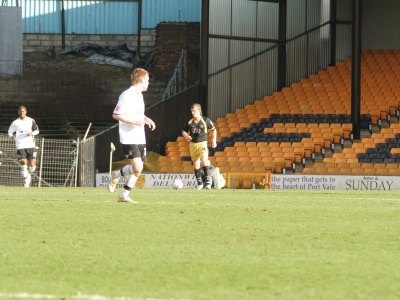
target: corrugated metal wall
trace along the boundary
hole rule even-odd
[[[64,5],[66,25],[66,33],[83,34],[87,33],[94,34],[136,34],[138,30],[137,18],[138,12],[138,2],[116,2],[88,1],[65,1]]]
[[[288,42],[286,48],[287,61],[286,76],[286,82],[290,84],[291,83],[297,81],[302,78],[306,77],[307,73],[307,36],[303,36]],[[306,0],[287,0],[287,29],[286,38],[291,39],[306,31],[307,27],[307,11]]]
[[[232,0],[210,0],[210,15],[209,32],[211,36],[209,40],[209,64],[208,111],[208,115],[213,119],[223,116],[229,112],[253,102],[257,98],[261,98],[265,95],[276,90],[277,76],[277,50],[266,51],[277,44],[257,41],[247,41],[239,38],[277,39],[278,33],[278,7],[276,3],[270,3],[254,1]],[[212,34],[227,37],[213,37]]]
[[[225,113],[231,111],[231,73],[230,69],[220,72],[230,66],[230,42],[228,39],[214,38],[209,38],[209,59],[208,64],[209,74],[214,74],[208,81],[208,110],[207,115],[213,119],[217,116],[221,116]],[[212,34],[226,36],[230,36],[232,28],[231,24],[232,22],[231,17],[232,13],[231,0],[210,0],[209,19],[209,33]]]
[[[295,38],[287,43],[287,64],[286,85],[289,86],[293,83],[297,82],[322,69],[326,69],[329,63],[330,51],[329,30],[331,25],[325,23],[329,22],[330,10],[330,0],[288,0],[287,31],[287,39]],[[308,34],[302,35],[305,31],[310,31]]]
[[[138,3],[136,0],[128,1],[103,1],[81,0],[64,0],[65,19],[66,31],[67,34],[138,34]],[[201,18],[201,0],[143,0],[142,11],[142,28],[155,28],[157,24],[164,21],[173,22],[200,22]],[[23,25],[23,32],[28,33],[61,34],[61,0],[18,0],[19,5],[22,9]],[[16,0],[7,0],[8,6],[16,6]]]
[[[31,1],[23,0],[18,2],[22,10],[22,15],[23,17],[22,22],[23,28],[23,32],[42,33],[50,33],[61,32],[61,24],[60,3],[54,0],[46,1],[47,2],[39,1]]]
[[[307,0],[287,0],[287,32],[286,36],[288,40],[302,33],[306,30],[306,4]]]
[[[351,24],[352,14],[352,1],[348,0],[337,0],[337,19],[338,23],[337,28],[336,51],[336,59],[339,61],[343,60],[346,58],[351,56],[351,42],[352,28]]]

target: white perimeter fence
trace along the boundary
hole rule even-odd
[[[32,175],[32,181],[31,186],[41,187],[77,187],[77,173],[79,151],[77,150],[79,145],[79,138],[77,141],[69,140],[61,140],[40,138],[36,139],[37,151],[37,166],[36,170]],[[6,135],[0,135],[0,185],[17,186],[23,186],[23,179],[21,175],[19,162],[17,156],[15,142],[11,141]]]

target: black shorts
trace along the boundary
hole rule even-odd
[[[130,159],[134,158],[141,157],[142,161],[146,161],[147,160],[146,155],[146,145],[142,144],[123,144],[122,147],[123,147],[123,151],[125,156]]]
[[[37,153],[35,148],[27,148],[23,149],[18,149],[17,152],[18,160],[25,159],[36,159]]]

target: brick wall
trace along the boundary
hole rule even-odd
[[[84,35],[70,34],[65,36],[65,44],[66,48],[77,46],[80,43],[94,43],[103,46],[117,46],[125,43],[136,49],[138,37],[135,35]],[[54,34],[31,34],[25,33],[23,44],[24,51],[35,52],[40,52],[45,51],[50,47],[55,46],[57,50],[62,48],[62,35]],[[154,49],[155,43],[155,29],[146,29],[141,31],[141,52],[142,54],[150,52]]]
[[[154,52],[154,58],[153,69],[155,74],[163,81],[168,81],[172,75],[181,54],[182,49],[186,50],[187,56],[187,72],[188,86],[199,80],[200,43],[200,23],[169,23],[165,22],[158,24],[155,30],[156,42]]]

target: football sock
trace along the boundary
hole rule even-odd
[[[195,176],[198,184],[202,184],[202,179],[201,174],[202,176],[202,172],[201,168],[199,169],[195,169]]]
[[[210,174],[210,167],[208,166],[204,166],[203,169],[205,176],[205,180],[207,185],[211,185],[212,183],[212,182]]]
[[[126,176],[130,174],[133,174],[132,165],[126,165],[120,170],[121,176]]]
[[[125,182],[124,189],[129,191],[133,188],[135,187],[136,181],[137,181],[139,177],[138,177],[134,174],[133,174],[129,175],[129,176]]]
[[[138,179],[139,178],[135,175],[133,174],[132,173],[127,181],[127,184],[126,185],[130,188],[132,189],[135,185]]]
[[[210,175],[209,172],[210,174],[210,170],[209,166],[204,166],[203,169],[205,176],[210,176]]]
[[[28,177],[28,169],[27,165],[21,165],[21,174],[23,177],[24,178]]]
[[[131,190],[135,185],[138,179],[138,177],[136,175],[132,174],[126,178],[124,188],[122,192],[122,195],[127,196]]]

